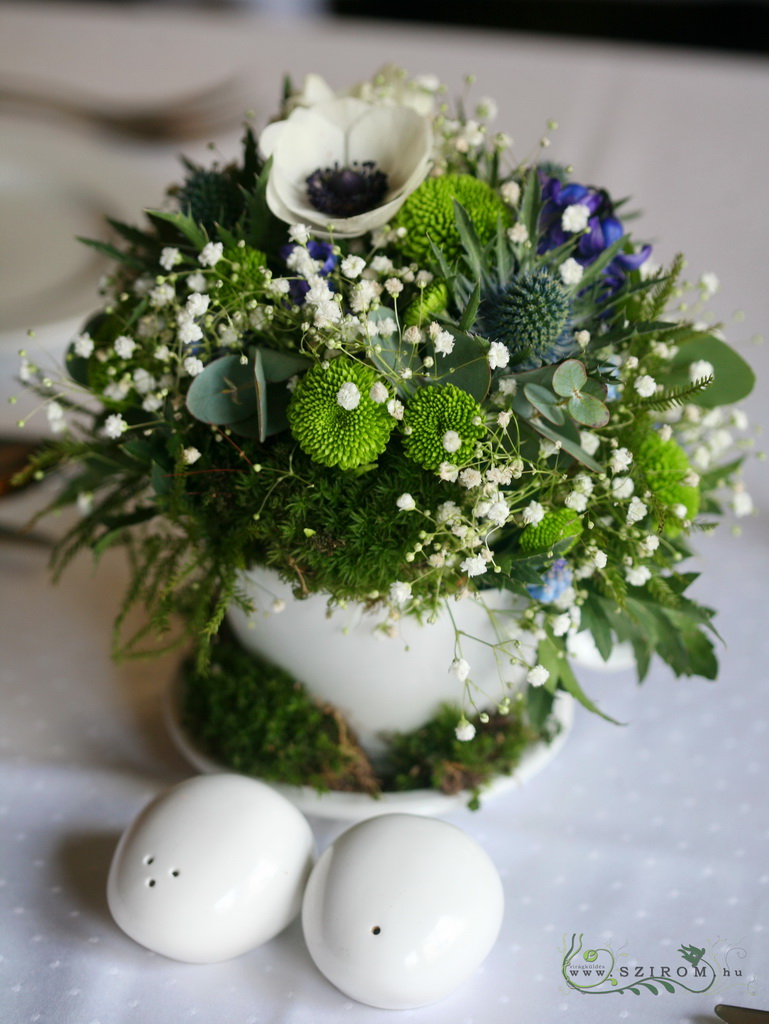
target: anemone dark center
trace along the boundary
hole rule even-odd
[[[388,185],[387,175],[376,167],[374,161],[367,161],[360,164],[353,162],[350,166],[340,167],[337,162],[333,167],[315,170],[306,180],[308,199],[312,206],[319,211],[334,217],[349,217],[368,212],[380,204],[387,191]]]

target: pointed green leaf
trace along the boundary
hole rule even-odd
[[[93,249],[112,260],[121,263],[134,269],[140,270],[144,269],[144,265],[143,261],[132,255],[119,249],[115,246],[109,243],[78,236],[76,240]]]
[[[539,220],[541,205],[541,194],[538,170],[533,165],[528,174],[523,189],[518,222],[523,224],[528,230],[529,241],[535,246],[539,231]]]
[[[496,270],[497,280],[500,286],[504,286],[511,278],[514,268],[514,264],[509,246],[505,227],[500,217],[497,222],[497,226],[495,243],[496,249]]]
[[[480,279],[476,284],[465,308],[459,323],[459,331],[466,331],[471,328],[475,320],[480,303],[481,293]]]
[[[581,291],[588,285],[594,282],[618,254],[619,252],[624,250],[625,245],[628,240],[627,236],[623,236],[606,249],[591,263],[585,267],[580,282],[575,287]]]
[[[450,282],[454,275],[444,253],[429,237],[429,232],[427,233],[431,251],[439,270],[439,276],[448,282]]]
[[[455,222],[469,263],[472,269],[474,277],[480,278],[483,258],[483,248],[472,220],[466,210],[455,198],[453,202]]]
[[[146,211],[149,217],[167,222],[173,226],[194,245],[196,249],[202,249],[208,241],[208,236],[204,228],[188,215],[180,212],[153,210]]]

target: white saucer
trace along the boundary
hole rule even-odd
[[[344,821],[360,821],[377,815],[393,813],[410,813],[428,816],[441,816],[466,806],[470,798],[468,790],[449,795],[430,789],[389,793],[373,798],[365,794],[336,791],[320,792],[310,787],[301,787],[263,780],[289,800],[303,813],[325,819]],[[551,743],[536,743],[524,753],[517,768],[512,774],[496,776],[492,782],[481,790],[481,803],[508,790],[519,787],[545,768],[561,750],[571,730],[574,716],[574,701],[568,694],[558,693],[552,715],[561,728]],[[199,749],[181,724],[179,702],[180,680],[167,689],[164,709],[166,726],[174,744],[185,759],[201,773],[208,774],[233,770],[214,760]]]
[[[143,206],[158,205],[161,191],[112,147],[80,133],[73,127],[5,115],[0,118],[0,341],[8,335],[89,314],[101,305],[97,283],[110,263],[93,249],[77,241],[77,236],[105,240],[109,231],[105,216],[138,224]]]

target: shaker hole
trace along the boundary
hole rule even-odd
[[[380,926],[376,925],[377,926],[373,926],[371,930],[372,934],[376,935],[380,935],[381,930]]]
[[[171,876],[175,878],[179,877],[180,873],[179,869],[175,869],[171,871]]]
[[[147,883],[148,887],[154,887],[156,884],[156,880],[154,879],[148,879]]]
[[[154,861],[154,857],[151,855],[147,855],[144,859],[144,864],[147,865],[151,865]]]

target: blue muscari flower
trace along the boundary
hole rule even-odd
[[[559,597],[571,586],[573,579],[573,573],[565,559],[559,558],[554,561],[552,565],[543,576],[543,583],[540,585],[528,584],[527,589],[532,598],[543,603],[551,603]]]
[[[322,261],[322,265],[318,271],[318,275],[322,277],[328,276],[336,266],[338,259],[334,253],[332,243],[310,240],[307,244],[308,253],[313,260]],[[296,304],[301,305],[306,294],[309,290],[310,286],[306,280],[296,279],[290,281],[290,294],[292,299]],[[297,246],[288,243],[280,248],[279,254],[285,262]]]
[[[572,233],[564,231],[561,225],[562,214],[567,207],[576,204],[586,205],[589,210],[588,229],[580,237],[573,255],[577,262],[586,267],[601,253],[625,234],[621,221],[615,216],[612,202],[607,192],[572,182],[565,184],[558,178],[540,172],[544,204],[540,216],[541,232],[538,251],[543,253],[562,245],[572,237]],[[651,246],[646,245],[637,253],[619,253],[604,271],[604,279],[611,295],[624,284],[626,272],[641,266],[651,253]]]

